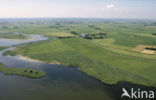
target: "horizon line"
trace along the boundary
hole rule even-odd
[[[108,18],[94,17],[90,18],[92,17],[0,17],[0,19],[131,19],[144,20],[156,20],[156,18]]]

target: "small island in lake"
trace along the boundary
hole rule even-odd
[[[25,76],[31,78],[40,78],[44,76],[45,76],[45,72],[39,71],[34,70],[26,68],[8,68],[2,64],[0,62],[0,72],[1,72],[6,75],[18,75]]]

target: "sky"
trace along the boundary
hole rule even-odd
[[[156,0],[0,0],[0,18],[34,18],[38,17],[42,18],[46,17],[65,18],[120,18],[149,19],[156,19]]]

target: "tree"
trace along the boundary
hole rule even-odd
[[[26,68],[24,72],[27,72]]]
[[[34,71],[30,70],[30,74],[31,73]]]

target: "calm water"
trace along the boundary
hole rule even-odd
[[[99,81],[94,78],[84,74],[80,72],[75,68],[68,67],[60,65],[42,63],[23,60],[18,57],[12,57],[8,56],[4,57],[5,56],[0,55],[0,62],[4,64],[9,67],[28,67],[34,69],[43,70],[47,73],[46,77],[41,78],[37,79],[22,77],[24,76],[10,75],[4,75],[0,72],[0,100],[121,100],[120,96],[121,96],[122,92],[122,88],[130,89],[131,88],[136,88],[134,89],[140,88],[144,90],[146,90],[150,89],[154,90],[156,88],[145,87],[137,85],[130,84],[125,82],[118,83],[117,85],[107,85]]]
[[[0,39],[0,46],[8,46],[19,45],[25,43],[35,42],[43,40],[47,40],[49,38],[45,37],[41,36],[43,35],[29,35],[29,37],[32,37],[24,40],[12,39]]]

